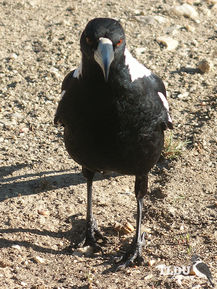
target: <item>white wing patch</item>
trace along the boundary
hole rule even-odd
[[[129,71],[131,78],[131,80],[132,82],[139,78],[147,77],[151,75],[151,71],[148,69],[143,65],[136,60],[128,50],[128,49],[125,48],[124,54],[125,56],[125,65],[128,66]]]
[[[168,112],[169,110],[169,105],[167,100],[163,93],[159,92],[158,93],[158,94],[162,101],[164,106],[165,107]]]
[[[172,123],[172,120],[169,114],[169,105],[167,100],[163,93],[159,92],[158,93],[158,94],[160,98],[163,103],[163,104],[167,111],[168,119],[169,122]]]
[[[67,90],[63,90],[61,93],[61,99],[62,99],[66,91]]]
[[[79,79],[79,78],[82,74],[82,63],[80,63],[79,67],[75,69],[74,74],[73,72],[73,77]]]

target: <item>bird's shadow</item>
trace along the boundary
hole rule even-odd
[[[54,190],[62,188],[66,188],[71,186],[75,186],[79,184],[86,183],[86,180],[83,176],[81,172],[70,170],[62,170],[56,171],[52,170],[48,171],[43,171],[36,173],[28,173],[21,175],[13,176],[12,174],[16,171],[26,167],[31,166],[30,164],[16,164],[18,165],[6,166],[0,167],[0,202],[6,200],[4,199],[13,198],[19,196],[31,195]],[[102,180],[117,176],[115,175],[109,175],[107,176],[97,173],[94,178],[94,180]]]
[[[85,221],[86,220],[82,219],[77,220],[77,217],[81,215],[82,214],[75,214],[77,215],[70,216],[66,221],[66,222],[75,224],[75,228],[73,225],[70,230],[66,231],[60,231],[56,232],[47,230],[46,229],[42,230],[36,229],[22,228],[20,227],[16,228],[12,228],[0,229],[0,235],[5,234],[27,233],[32,234],[30,235],[47,236],[57,239],[61,239],[65,238],[67,240],[71,243],[73,238],[73,236],[77,234],[76,229],[77,228],[85,228]],[[54,254],[56,255],[61,254],[69,255],[69,254],[73,253],[68,250],[68,247],[58,250],[48,248],[37,245],[29,241],[17,240],[12,240],[4,238],[0,238],[0,249],[3,248],[9,248],[13,246],[13,245],[17,245],[22,246],[26,248],[31,248],[35,251],[43,253]]]
[[[11,240],[9,239],[4,238],[0,238],[0,248],[9,248],[13,246],[13,245],[17,245],[22,246],[26,248],[31,248],[35,251],[43,253],[54,254],[56,255],[61,254],[69,254],[69,253],[66,249],[60,250],[56,250],[39,246],[28,241]],[[10,228],[6,229],[0,229],[0,234],[5,234],[26,233],[33,234],[35,235],[48,236],[61,239],[65,236],[69,234],[69,232],[54,232],[46,230],[31,229],[19,228]]]
[[[32,229],[19,227],[17,228],[10,228],[0,229],[0,248],[11,248],[14,244],[27,248],[31,248],[35,251],[45,253],[58,255],[59,254],[69,255],[73,253],[73,246],[77,239],[81,237],[85,228],[85,220],[80,217],[80,213],[69,217],[65,222],[71,223],[71,229],[67,231],[57,231],[57,232],[46,230]],[[81,173],[66,170],[56,171],[51,170],[49,171],[44,171],[37,173],[25,173],[27,174],[13,176],[14,172],[25,168],[31,165],[22,163],[16,165],[0,167],[0,176],[1,180],[0,187],[0,201],[21,196],[37,194],[62,188],[87,182]],[[54,249],[45,247],[35,244],[30,241],[14,239],[13,240],[3,237],[3,234],[15,234],[17,233],[27,233],[31,235],[48,236],[57,239],[62,239],[64,238],[69,241],[70,245],[64,248],[58,249]],[[116,177],[117,175],[113,174],[109,175],[96,174],[93,180],[101,180]]]
[[[10,234],[23,233],[27,233],[40,236],[48,236],[57,239],[61,239],[66,238],[64,239],[68,240],[71,245],[59,250],[52,249],[45,247],[40,246],[35,244],[28,241],[11,240],[3,238],[0,238],[0,248],[7,248],[11,247],[16,244],[17,245],[22,246],[26,248],[31,248],[35,251],[43,253],[53,254],[57,255],[60,254],[64,254],[68,255],[72,254],[72,245],[76,239],[80,237],[80,236],[83,232],[85,228],[85,220],[83,219],[76,219],[82,214],[78,214],[71,216],[65,221],[67,222],[71,222],[72,224],[71,229],[67,231],[62,231],[54,232],[54,231],[34,229],[24,228],[19,227],[17,228],[12,228],[0,229],[0,234]]]
[[[72,222],[72,226],[70,230],[66,231],[60,231],[56,232],[47,230],[32,229],[26,228],[12,228],[0,229],[0,235],[5,234],[27,233],[31,235],[46,236],[62,240],[63,238],[69,241],[69,245],[65,246],[64,248],[58,249],[54,249],[46,247],[41,246],[30,241],[22,240],[16,240],[15,238],[12,240],[5,238],[0,238],[0,250],[3,248],[13,248],[14,245],[22,247],[29,248],[37,252],[54,255],[73,255],[78,249],[73,245],[81,240],[85,230],[85,226],[86,222],[85,219],[80,219],[80,214],[72,216],[68,218],[68,221]],[[101,273],[108,274],[116,271],[117,265],[114,261],[114,252],[104,253],[104,247],[103,247],[103,252],[96,253],[92,253],[87,255],[84,252],[84,257],[93,259],[101,257],[102,262],[96,266],[106,266],[107,268]],[[112,228],[101,228],[106,234],[106,238],[110,235],[115,235],[114,228],[112,233]],[[129,239],[125,239],[121,247],[120,253],[130,245],[125,243]],[[106,246],[111,245],[110,241]],[[80,288],[79,286],[74,288]]]
[[[46,230],[23,228],[20,227],[16,228],[12,228],[0,229],[0,248],[11,248],[14,244],[27,248],[31,248],[35,251],[45,253],[57,255],[61,254],[65,255],[69,255],[73,253],[72,247],[78,237],[79,239],[83,233],[85,226],[85,220],[79,217],[81,215],[73,215],[66,220],[66,222],[71,223],[71,229],[67,231],[57,231],[57,232]],[[13,176],[14,172],[30,166],[30,164],[17,164],[17,165],[1,167],[0,170],[1,183],[0,188],[0,201],[15,197],[36,194],[53,190],[83,183],[86,183],[86,179],[81,175],[83,174],[77,172],[77,168],[72,172],[68,170],[53,171],[53,170],[36,173],[17,174]],[[27,233],[31,235],[48,236],[57,239],[61,239],[65,238],[69,242],[70,246],[58,249],[47,248],[31,242],[32,241],[14,239],[12,240],[5,238],[5,234],[15,234],[17,233]],[[114,252],[109,252],[104,254],[102,259],[103,261],[101,266],[108,264],[109,268],[103,271],[103,274],[108,274],[116,271],[117,266],[114,262]],[[114,228],[102,228],[102,229],[107,237],[115,236]],[[107,178],[116,177],[116,174],[107,176],[99,174],[96,174],[94,180],[101,180]],[[120,253],[128,246],[124,241]],[[93,255],[94,259],[97,256]]]

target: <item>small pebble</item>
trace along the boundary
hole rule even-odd
[[[38,210],[38,214],[45,216],[49,216],[49,211],[47,210]]]
[[[28,127],[24,127],[20,129],[20,133],[22,133],[27,134],[25,133],[29,132],[29,128]]]
[[[217,9],[217,4],[215,4],[214,6],[213,4],[212,11],[215,11],[216,13]]]
[[[12,53],[10,56],[11,59],[17,59],[18,55],[16,53]]]
[[[186,30],[190,32],[194,32],[195,31],[195,27],[192,26],[188,24],[185,25]]]
[[[161,36],[156,38],[157,42],[162,43],[165,47],[166,45],[167,50],[175,50],[177,47],[179,43],[178,42],[178,41],[168,36]]]
[[[200,71],[202,73],[208,73],[210,71],[211,67],[210,63],[205,59],[204,59],[198,63],[197,67]]]
[[[143,278],[146,280],[152,279],[154,277],[153,274],[150,274],[146,276]]]
[[[165,17],[159,15],[155,15],[154,18],[157,22],[161,24],[169,22],[167,21],[169,20]]]
[[[134,228],[132,224],[128,222],[126,222],[123,227],[124,232],[129,233],[130,233],[134,231]]]
[[[194,0],[185,0],[185,2],[191,5],[196,1]]]
[[[196,11],[194,7],[186,3],[185,3],[182,5],[173,7],[171,10],[173,13],[179,16],[185,16],[194,20],[198,19],[198,15],[199,16],[197,11]]]
[[[33,259],[36,263],[41,264],[45,263],[45,259],[43,259],[43,258],[39,256],[35,256]]]
[[[156,262],[156,260],[152,259],[148,261],[148,265],[151,266],[153,266]]]
[[[183,224],[180,226],[180,231],[183,231],[185,228]]]
[[[185,91],[187,92],[182,93],[177,95],[177,98],[182,99],[183,99],[189,96],[189,92]]]
[[[139,47],[135,49],[135,53],[138,57],[139,56],[142,54],[144,54],[144,53],[146,50],[147,49],[143,47]]]
[[[38,6],[39,5],[39,1],[37,0],[28,0],[28,4],[32,6],[34,8]]]
[[[123,225],[117,222],[113,225],[113,226],[115,230],[122,234],[128,234],[134,231],[134,229],[133,225],[128,222],[127,222],[124,224]]]
[[[136,16],[143,15],[144,15],[144,12],[140,10],[137,9],[133,11]]]
[[[214,234],[214,238],[217,242],[217,231],[216,230]],[[217,205],[216,206],[217,208]]]
[[[54,67],[51,67],[50,71],[57,79],[61,79],[62,75],[60,74],[59,70]]]
[[[93,254],[93,247],[89,246],[85,246],[85,247],[78,248],[77,250],[73,252],[73,255],[80,257],[83,255],[88,256]]]
[[[210,4],[217,4],[217,0],[205,0]]]
[[[5,268],[9,265],[4,262],[4,261],[0,261],[0,268]]]
[[[17,250],[21,251],[21,246],[20,246],[16,244],[14,245],[11,246],[11,247]]]

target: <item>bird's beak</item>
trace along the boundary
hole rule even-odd
[[[105,81],[108,81],[108,78],[111,64],[114,59],[114,51],[112,42],[110,39],[101,37],[99,40],[99,42],[97,48],[94,53],[94,58],[97,63],[98,63],[102,70],[104,75]]]

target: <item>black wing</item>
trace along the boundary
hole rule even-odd
[[[70,106],[70,99],[68,93],[69,90],[72,91],[76,88],[78,80],[78,79],[73,76],[75,70],[74,70],[67,74],[62,83],[61,91],[62,97],[58,105],[55,115],[54,120],[54,124],[56,125],[60,125],[64,126],[66,117],[65,116],[67,113],[67,107]]]

